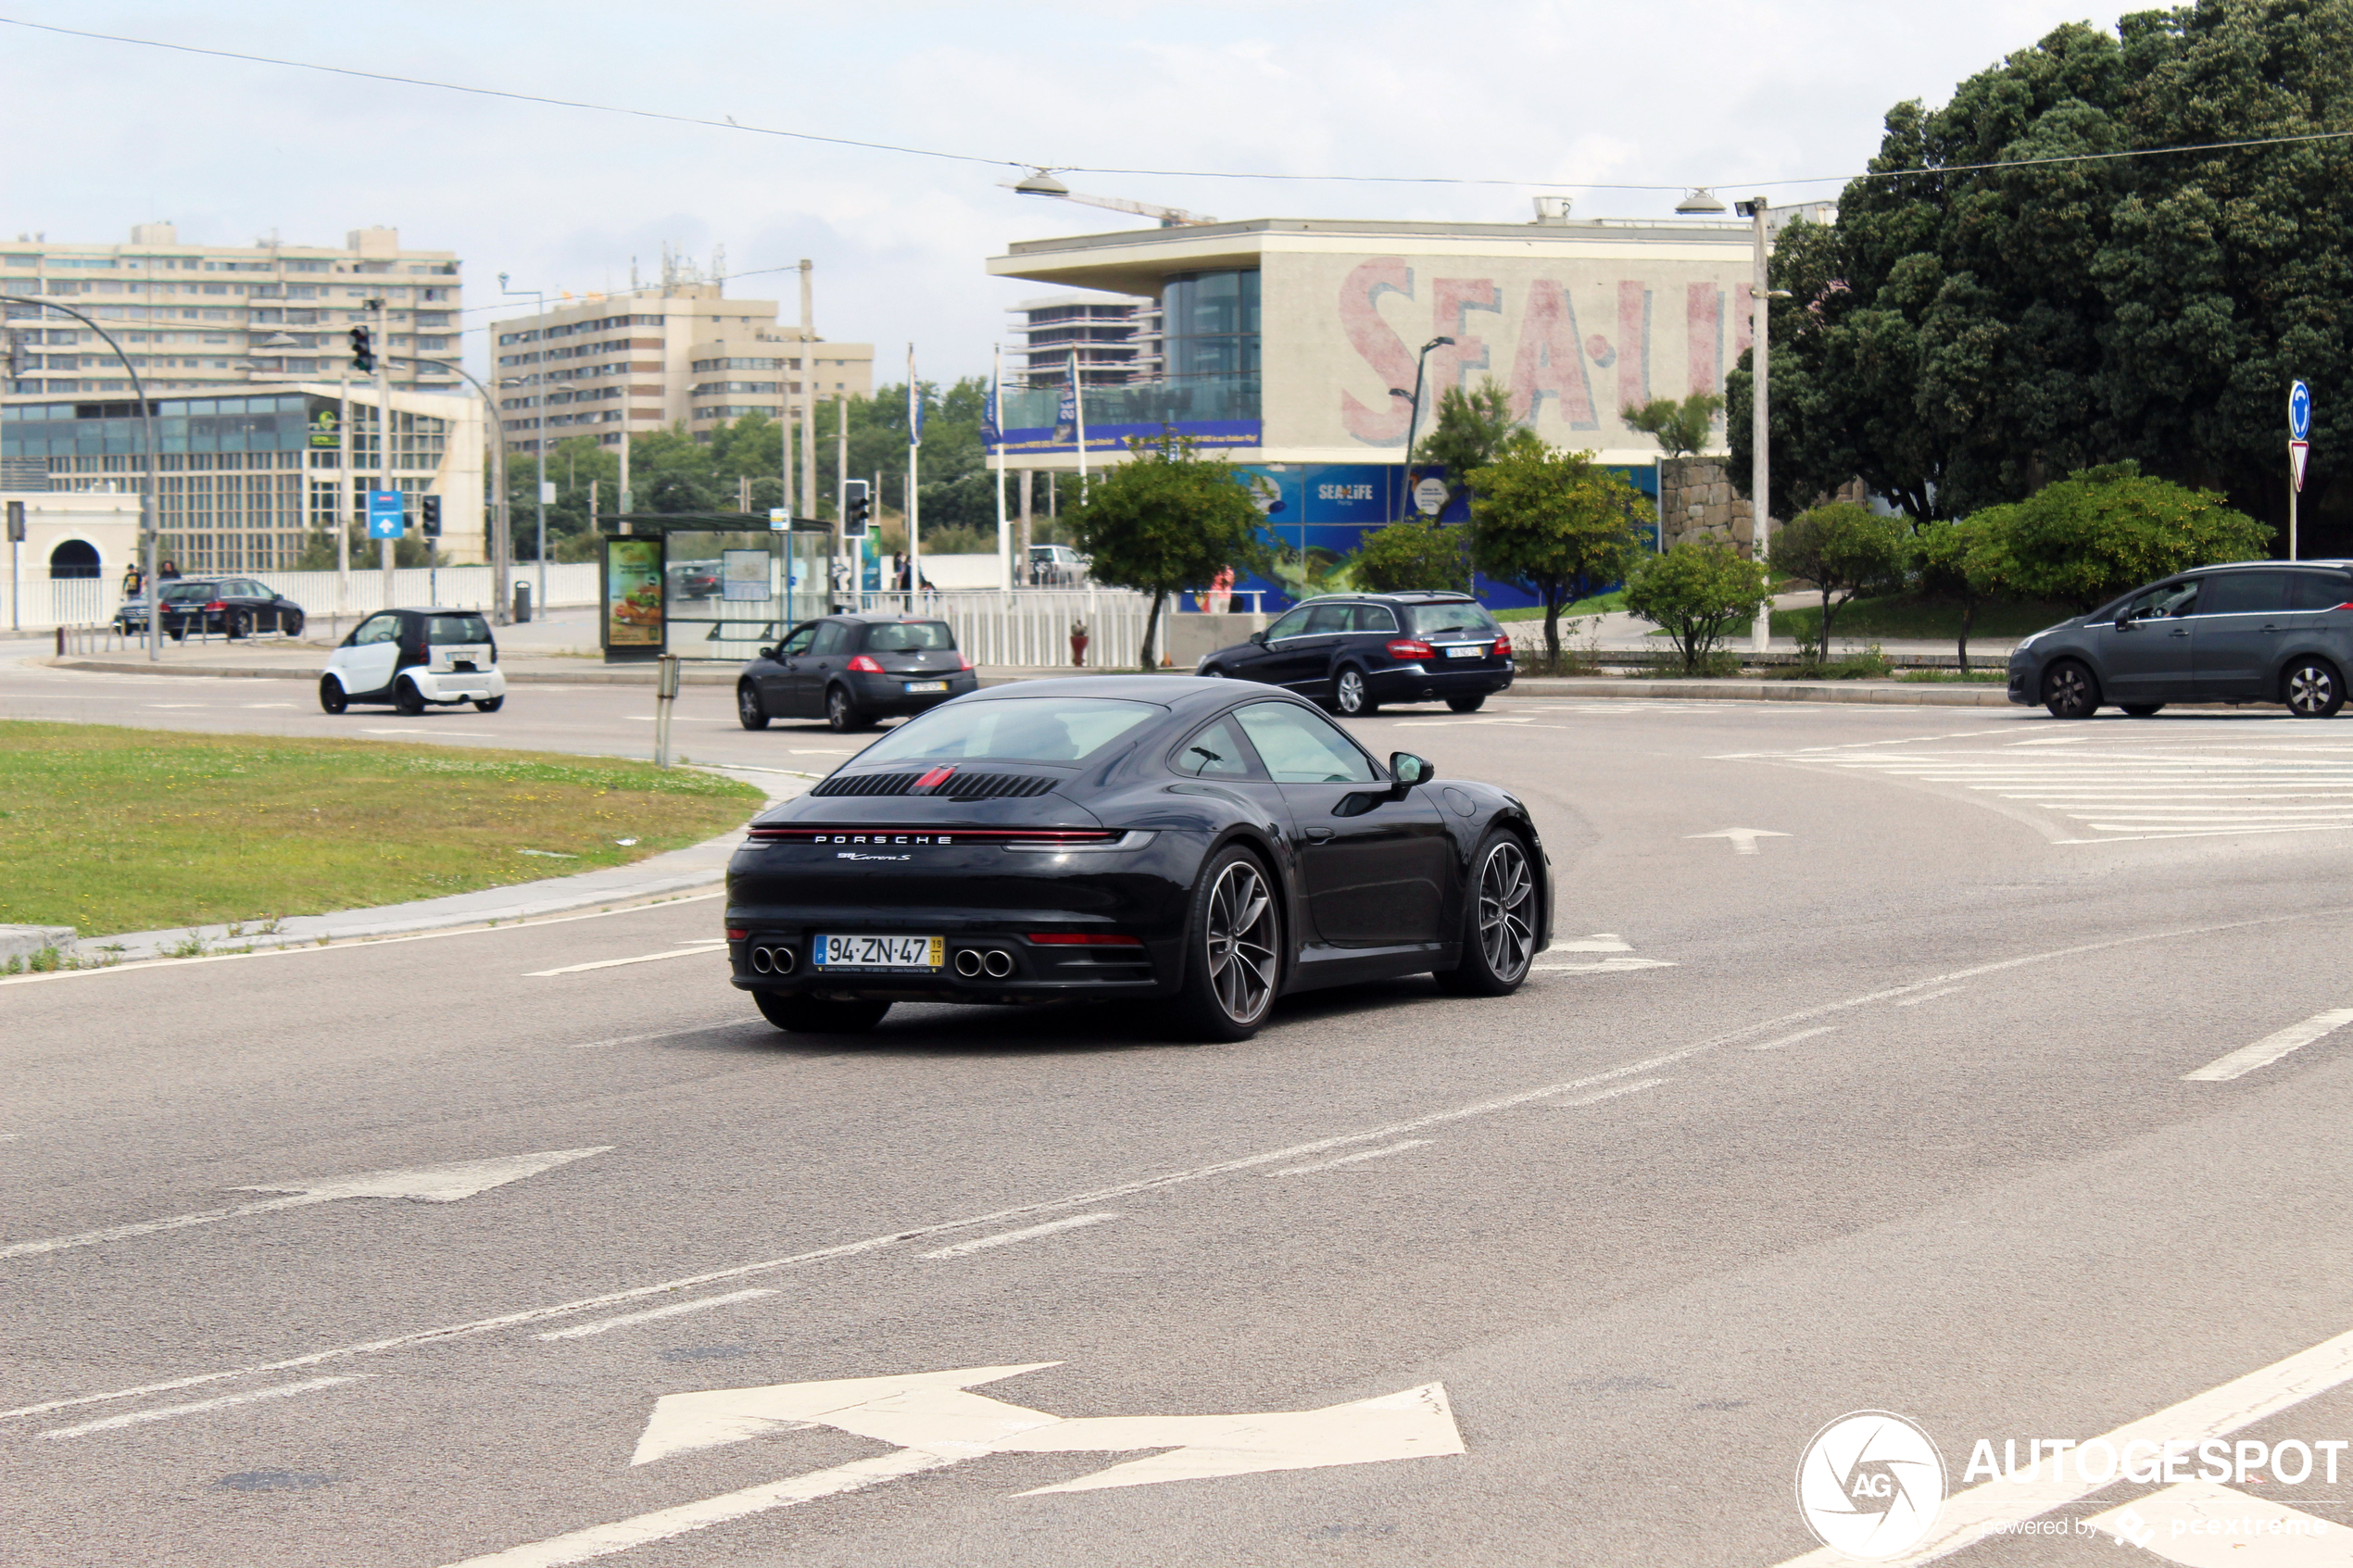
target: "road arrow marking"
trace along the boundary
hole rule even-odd
[[[1050,1362],[679,1394],[659,1399],[632,1464],[819,1424],[897,1446],[897,1451],[468,1560],[453,1568],[556,1568],[747,1516],[1001,1452],[1066,1452],[1172,1449],[1021,1496],[1463,1453],[1466,1451],[1439,1383],[1315,1411],[1224,1415],[1063,1418],[967,1392],[973,1386],[1058,1364]]]
[[[231,1190],[289,1193],[283,1197],[213,1210],[122,1225],[78,1235],[15,1243],[0,1248],[0,1259],[44,1253],[314,1204],[355,1198],[387,1198],[435,1202],[453,1202],[577,1160],[607,1151],[612,1145],[597,1148],[548,1151],[416,1169],[382,1171],[308,1182],[247,1186]]]
[[[1737,854],[1747,856],[1758,855],[1756,841],[1763,837],[1791,836],[1786,834],[1773,831],[1741,828],[1731,828],[1712,833],[1685,835],[1687,839],[1720,838],[1732,840]]]
[[[1630,945],[1616,933],[1596,933],[1575,942],[1554,942],[1548,950],[1552,952],[1613,952],[1619,953],[1631,951]]]

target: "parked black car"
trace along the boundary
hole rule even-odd
[[[2042,704],[2057,718],[2089,718],[2102,706],[2115,706],[2134,718],[2153,715],[2169,702],[2281,703],[2299,718],[2331,718],[2343,706],[2353,668],[2353,561],[2334,559],[2304,562],[2252,561],[2216,566],[2169,577],[2022,640],[2012,653],[2008,671],[2008,700],[2024,705]]]
[[[824,717],[835,731],[861,730],[881,717],[917,713],[977,689],[978,679],[971,660],[957,650],[952,629],[942,620],[887,613],[829,615],[799,625],[777,646],[765,648],[742,667],[737,687],[738,716],[745,729],[764,729],[772,719]]]
[[[192,631],[239,638],[259,632],[279,632],[290,637],[300,633],[306,618],[302,607],[254,580],[223,576],[170,580],[162,584],[161,627],[173,639],[182,639]],[[147,604],[143,596],[126,600],[114,616],[116,631],[128,634],[145,631]]]
[[[911,720],[803,795],[759,817],[730,865],[724,919],[733,981],[778,1028],[824,1032],[868,1030],[899,1000],[1001,1003],[1091,999],[1146,1004],[1193,1036],[1233,1041],[1255,1032],[1278,997],[1336,985],[1429,972],[1453,995],[1493,997],[1517,989],[1549,940],[1554,909],[1548,861],[1529,811],[1511,793],[1466,780],[1434,784],[1430,763],[1401,751],[1382,764],[1309,702],[1289,694],[1168,675],[1036,681],[989,689]]]
[[[1385,703],[1443,699],[1455,712],[1475,711],[1493,693],[1510,687],[1516,671],[1510,638],[1482,606],[1466,595],[1436,591],[1322,596],[1303,602],[1242,645],[1219,650],[1199,661],[1197,675],[1263,681],[1318,700],[1346,716],[1370,715]]]

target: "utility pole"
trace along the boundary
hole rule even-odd
[[[799,515],[814,515],[817,508],[814,448],[816,438],[814,427],[815,393],[813,346],[813,261],[805,257],[799,262],[800,295],[800,341],[797,358],[801,391],[797,395],[788,392],[785,395],[786,407],[797,405],[799,412],[800,479],[798,495],[803,507],[795,508]],[[781,378],[786,386],[793,384],[791,376]]]
[[[359,506],[354,465],[356,459],[355,445],[351,433],[348,361],[338,380],[337,477],[335,490],[339,506],[336,521],[337,619],[349,614],[351,604],[349,522],[362,508]]]
[[[1762,566],[1769,559],[1770,503],[1768,379],[1770,291],[1768,263],[1769,200],[1759,195],[1736,204],[1736,209],[1753,221],[1753,279],[1751,289],[1753,327],[1752,524],[1753,558]],[[1753,620],[1751,651],[1762,655],[1769,646],[1770,596]]]
[[[847,424],[847,398],[845,394],[837,395],[837,513],[825,585],[826,602],[830,605],[833,589],[833,578],[846,538],[849,441]],[[870,515],[876,497],[870,493]]]
[[[377,398],[378,466],[381,490],[395,491],[392,468],[393,435],[388,383],[389,337],[387,298],[380,297],[366,302],[376,321],[374,365]],[[382,608],[392,608],[395,602],[396,541],[389,537],[381,541]]]

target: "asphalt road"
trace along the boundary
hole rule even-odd
[[[858,1043],[781,1036],[724,985],[716,898],[484,932],[0,983],[6,1336],[0,1445],[8,1562],[521,1567],[601,1553],[659,1565],[1780,1564],[1816,1549],[1792,1488],[1808,1438],[1850,1411],[1897,1411],[1933,1436],[1948,1473],[1943,1525],[1992,1514],[2063,1527],[2133,1504],[2135,1523],[1958,1544],[1957,1563],[2345,1562],[2353,1481],[2224,1449],[2228,1485],[1989,1486],[1976,1442],[2024,1470],[2035,1441],[2145,1435],[2274,1444],[2353,1438],[2353,1348],[2265,1370],[2353,1331],[2353,1172],[2343,1155],[2353,1083],[2344,949],[2352,923],[2353,726],[2217,712],[2065,726],[2029,712],[1518,700],[1471,719],[1413,709],[1358,724],[1365,738],[1521,791],[1549,835],[1566,943],[1516,997],[1455,1001],[1416,981],[1303,999],[1242,1046],[1173,1045],[1139,1013],[901,1008]],[[19,669],[0,678],[0,714],[298,734],[415,729],[532,746],[643,752],[634,694],[525,690],[500,715],[329,720],[258,683],[70,676]],[[740,765],[822,770],[843,742],[798,727],[747,735],[696,693],[685,750]],[[452,1202],[334,1195],[333,1179],[538,1153],[571,1158],[438,1177]],[[966,1370],[969,1396],[889,1384],[660,1404],[668,1396]],[[1407,1393],[1402,1406],[1288,1424],[1087,1420],[1310,1412]],[[1120,1486],[1036,1493],[1142,1461]],[[2186,1075],[2268,1039],[2233,1075]],[[2236,1509],[2256,1534],[2203,1532]]]

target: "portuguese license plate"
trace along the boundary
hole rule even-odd
[[[944,964],[944,937],[937,935],[819,935],[813,939],[813,955],[816,967],[835,969],[937,970]]]
[[[1470,645],[1468,646],[1450,646],[1446,651],[1446,656],[1451,659],[1478,658],[1488,651],[1486,645]]]
[[[944,680],[911,682],[905,683],[905,689],[910,693],[946,692],[949,688],[949,683]]]

